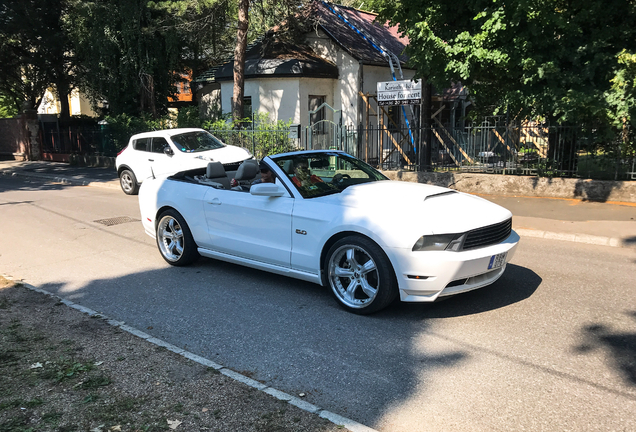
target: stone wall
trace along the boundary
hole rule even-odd
[[[394,180],[417,182],[442,186],[470,193],[486,194],[510,196],[527,196],[546,197],[569,198],[594,201],[605,201],[636,202],[636,181],[610,181],[564,178],[547,178],[531,176],[501,175],[474,173],[423,173],[399,171],[384,171],[385,175]]]

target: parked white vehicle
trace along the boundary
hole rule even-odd
[[[119,152],[116,158],[116,167],[122,189],[126,194],[132,195],[137,194],[141,183],[148,177],[169,174],[188,169],[204,167],[211,161],[218,161],[225,165],[234,165],[233,170],[237,169],[240,162],[253,158],[250,152],[243,148],[225,144],[205,130],[196,128],[182,128],[155,131],[137,134],[131,137],[127,146]]]
[[[204,169],[181,172],[172,176],[146,180],[140,190],[139,201],[143,225],[147,234],[155,238],[162,257],[170,264],[179,266],[191,263],[201,255],[293,277],[330,287],[334,296],[345,309],[360,314],[372,313],[386,307],[397,297],[406,302],[430,302],[442,297],[476,289],[493,283],[502,275],[518,244],[519,237],[512,229],[512,215],[508,210],[475,196],[436,186],[390,180],[367,164],[343,152],[326,150],[288,153],[266,157],[260,162],[270,167],[276,178],[276,183],[245,184],[257,174],[256,161],[245,161],[237,173],[237,182],[245,185],[228,188],[229,180],[214,162]]]

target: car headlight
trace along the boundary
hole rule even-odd
[[[411,250],[415,251],[439,251],[443,250],[460,251],[465,238],[465,234],[445,234],[441,235],[426,235],[419,238]]]

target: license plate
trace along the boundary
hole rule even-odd
[[[506,252],[495,255],[493,255],[490,260],[488,267],[489,271],[491,269],[496,269],[501,267],[505,264],[506,260],[507,252]]]

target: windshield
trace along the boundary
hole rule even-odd
[[[349,186],[363,183],[386,180],[385,176],[367,164],[347,154],[336,152],[322,152],[318,153],[309,153],[279,157],[271,157],[275,162],[287,175],[304,198],[312,198],[341,192]]]
[[[198,152],[221,148],[225,146],[223,143],[211,134],[205,131],[194,131],[171,136],[171,139],[178,149],[183,152]]]

